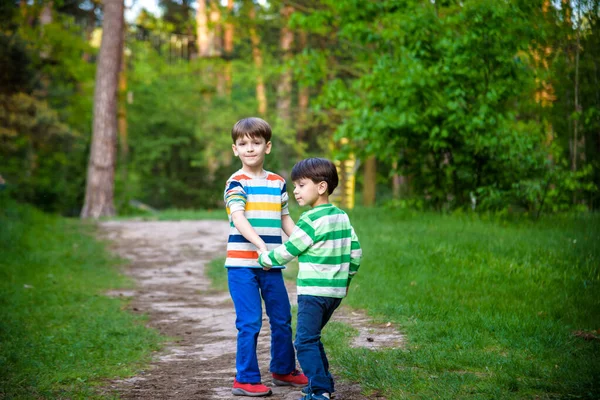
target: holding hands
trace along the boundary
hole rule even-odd
[[[268,253],[268,249],[265,247],[261,247],[257,249],[258,255],[259,261],[261,256],[264,253]],[[265,270],[266,271],[271,269],[271,266],[269,265],[265,266],[263,266],[263,270]],[[259,262],[260,264],[260,261]]]

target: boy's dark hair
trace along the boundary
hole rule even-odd
[[[291,172],[291,177],[294,182],[304,178],[311,179],[314,183],[318,183],[324,181],[328,184],[328,194],[331,195],[334,190],[338,185],[339,180],[337,170],[334,164],[330,160],[322,158],[308,158],[296,163]]]
[[[260,118],[254,117],[249,118],[241,119],[233,126],[231,133],[232,138],[234,145],[237,140],[247,136],[252,137],[250,138],[260,137],[264,138],[267,143],[271,140],[272,133],[270,125],[267,122]]]

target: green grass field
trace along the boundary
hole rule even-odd
[[[364,260],[345,304],[364,309],[378,322],[392,322],[408,337],[405,348],[374,351],[347,347],[353,331],[343,324],[330,323],[323,338],[336,374],[361,384],[368,397],[378,392],[390,399],[599,399],[600,391],[600,216],[592,214],[547,217],[539,221],[503,219],[485,215],[441,215],[379,208],[354,210],[350,215],[363,246]],[[47,216],[30,208],[0,203],[0,376],[0,398],[93,398],[95,383],[107,377],[128,375],[134,372],[161,340],[156,333],[143,327],[142,320],[123,311],[123,302],[101,295],[107,289],[128,285],[115,268],[121,261],[108,257],[103,245],[92,239],[92,227],[76,221]],[[184,212],[175,210],[153,217],[160,219],[223,219],[213,212]],[[209,275],[221,290],[227,290],[222,258],[211,263]],[[293,279],[295,266],[286,271],[287,279]],[[301,210],[291,210],[296,219]]]
[[[377,320],[395,322],[407,335],[406,349],[377,352],[348,349],[328,335],[336,367],[346,376],[361,383],[365,389],[382,392],[390,398],[471,398],[475,399],[570,398],[600,398],[600,340],[584,340],[573,333],[581,330],[600,339],[600,274],[600,215],[591,215],[550,217],[536,223],[527,220],[510,222],[483,216],[448,216],[377,209],[356,211],[350,214],[364,249],[364,260],[346,304],[365,309]]]
[[[334,367],[339,375],[361,384],[368,394],[381,393],[389,399],[553,399],[557,398],[600,399],[600,306],[600,216],[591,214],[575,216],[553,216],[534,223],[527,219],[510,221],[484,215],[443,215],[381,209],[357,209],[350,215],[364,250],[364,260],[345,304],[364,309],[378,322],[394,322],[407,337],[406,348],[382,351],[348,348],[348,342],[354,333],[344,325],[332,322],[325,330],[324,340]],[[211,265],[211,274],[226,288],[223,260],[219,259]],[[588,335],[588,341],[576,335],[580,331]]]
[[[0,398],[30,399],[39,398],[97,398],[94,386],[107,378],[132,375],[147,361],[152,350],[158,349],[161,339],[157,333],[144,327],[144,320],[125,311],[123,301],[102,295],[111,288],[122,288],[132,284],[119,275],[116,266],[122,262],[108,256],[103,245],[92,238],[93,227],[80,222],[46,215],[29,207],[17,205],[0,197],[0,315]]]

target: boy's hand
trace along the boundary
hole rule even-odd
[[[268,250],[264,249],[266,250],[257,249],[258,256],[260,259],[261,254],[266,253],[268,253]],[[264,270],[266,271],[271,269],[271,266],[264,266],[263,269]]]

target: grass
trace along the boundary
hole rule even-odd
[[[492,215],[441,215],[380,208],[376,209],[357,209],[350,214],[364,251],[363,264],[345,304],[364,309],[377,321],[394,322],[407,337],[406,348],[381,351],[349,348],[348,343],[354,332],[344,324],[331,322],[324,331],[324,341],[333,366],[339,375],[360,383],[368,394],[380,393],[390,399],[599,399],[600,392],[600,215],[590,214],[545,217],[539,221],[499,218]],[[226,290],[226,277],[222,258],[211,263],[209,276],[220,281],[221,288]],[[287,279],[293,279],[295,268],[286,271]],[[291,209],[295,221],[302,209]],[[202,218],[202,213],[186,215],[192,219]],[[591,340],[585,340],[575,332],[583,332]]]
[[[484,216],[446,216],[379,209],[358,210],[350,214],[364,251],[364,260],[346,304],[366,309],[376,320],[395,322],[408,336],[406,349],[374,352],[347,348],[337,326],[325,335],[335,367],[345,376],[360,382],[365,389],[383,393],[389,398],[500,398],[505,399],[540,398],[600,398],[600,340],[585,340],[574,335],[577,330],[595,334],[600,325],[600,219],[598,215],[552,217],[537,223],[489,219]]]
[[[125,303],[121,300],[107,297],[102,294],[112,288],[123,288],[131,284],[115,268],[121,261],[109,256],[102,244],[92,238],[93,226],[44,214],[30,207],[18,205],[0,197],[0,306],[0,398],[98,398],[97,385],[107,378],[130,376],[148,361],[151,351],[159,349],[161,339],[156,332],[145,327],[143,317],[132,315],[123,310]]]

